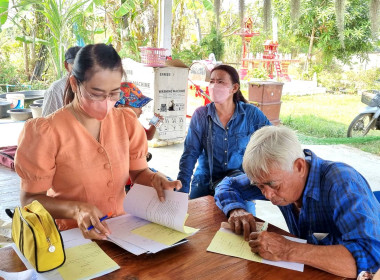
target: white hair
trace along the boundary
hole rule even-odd
[[[248,177],[252,180],[260,179],[264,176],[269,174],[269,168],[278,168],[284,171],[292,171],[294,162],[299,158],[305,158],[302,148],[295,133],[290,129],[283,126],[264,126],[253,134],[247,146],[243,159],[243,168]]]

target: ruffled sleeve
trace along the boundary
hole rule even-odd
[[[48,120],[44,118],[37,118],[26,122],[18,140],[18,147],[15,158],[15,169],[17,173],[21,178],[21,189],[27,192],[35,193],[46,191],[52,187],[52,183],[56,168],[55,161],[55,157],[57,153],[56,141]]]
[[[125,119],[126,128],[128,132],[130,145],[129,149],[130,159],[130,170],[138,170],[143,169],[148,167],[146,157],[148,150],[147,138],[146,133],[143,127],[137,118],[135,113],[129,109],[122,109]]]

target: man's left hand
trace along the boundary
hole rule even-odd
[[[292,242],[288,240],[282,236],[276,233],[264,231],[262,232],[253,232],[250,234],[249,243],[252,252],[257,253],[262,257],[268,260],[277,261],[286,261],[288,256],[289,251],[291,247]]]

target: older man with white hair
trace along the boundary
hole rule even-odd
[[[277,261],[289,261],[303,263],[340,276],[352,278],[362,271],[375,272],[380,268],[380,205],[363,176],[353,168],[343,163],[323,160],[307,149],[303,150],[294,132],[286,127],[267,126],[257,131],[252,136],[244,154],[243,167],[246,174],[233,178],[227,177],[216,188],[215,199],[218,206],[229,217],[228,221],[232,230],[239,234],[243,233],[251,248],[252,252],[257,253],[265,259]],[[244,201],[255,199],[267,199],[279,207],[292,234],[307,241],[307,245],[291,241],[278,234],[271,232],[256,232],[254,216],[246,211]]]

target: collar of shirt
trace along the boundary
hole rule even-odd
[[[305,159],[310,165],[309,173],[308,176],[302,200],[304,206],[306,203],[306,198],[309,197],[315,200],[319,201],[320,199],[320,188],[314,186],[319,186],[320,184],[321,162],[321,161],[312,151],[308,149],[304,149]]]
[[[215,123],[217,123],[219,122],[219,118],[217,117],[215,103],[213,102],[207,105],[207,117],[210,116]],[[231,120],[235,119],[236,118],[238,114],[245,114],[245,111],[242,105],[243,102],[236,102],[235,105],[236,105],[234,113],[231,118]]]

